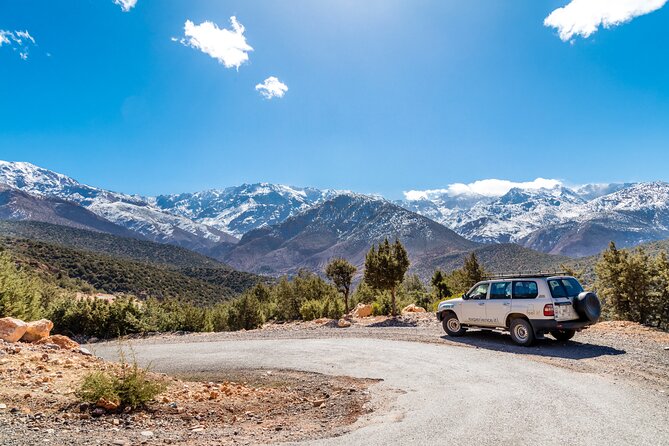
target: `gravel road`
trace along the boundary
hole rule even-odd
[[[151,363],[154,370],[167,373],[213,372],[235,369],[289,369],[384,380],[372,388],[376,410],[372,415],[359,420],[350,432],[342,436],[310,443],[321,445],[445,444],[449,443],[489,445],[506,444],[579,445],[669,445],[669,397],[663,392],[634,385],[614,377],[574,371],[500,349],[468,348],[448,343],[438,344],[355,337],[306,339],[254,339],[250,339],[200,339],[196,337],[168,338],[133,343],[138,360],[145,364]],[[113,360],[118,352],[115,344],[99,344],[94,346],[96,354]]]

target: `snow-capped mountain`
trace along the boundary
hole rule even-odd
[[[412,231],[422,232],[408,216],[418,214],[442,225],[468,240],[481,243],[515,243],[547,253],[581,256],[599,253],[612,240],[623,247],[669,237],[669,184],[660,182],[628,184],[591,184],[571,189],[554,180],[525,183],[515,183],[486,179],[496,185],[516,185],[498,189],[492,197],[486,189],[462,187],[428,191],[410,191],[405,200],[392,203],[380,198],[339,191],[259,183],[193,193],[147,197],[118,193],[82,184],[67,176],[26,163],[0,161],[0,183],[13,189],[4,195],[15,201],[6,205],[0,218],[58,220],[74,225],[73,221],[62,219],[62,209],[84,218],[85,213],[67,205],[35,201],[16,193],[17,190],[33,197],[64,200],[80,206],[101,218],[100,225],[107,221],[150,240],[178,245],[223,259],[240,237],[247,241],[262,231],[293,227],[303,216],[318,212],[317,216],[333,227],[311,233],[309,243],[287,244],[281,255],[301,257],[307,248],[335,239],[355,242],[347,234],[364,234],[360,240],[372,240],[372,220],[379,231],[412,239]],[[326,204],[340,197],[356,200],[357,204],[347,211],[350,215],[342,219],[325,219]],[[408,225],[406,231],[399,229],[399,223]],[[294,248],[302,251],[296,254],[285,250]],[[388,212],[397,214],[395,219],[389,218]],[[248,248],[239,247],[238,254]],[[248,258],[258,258],[256,253]]]
[[[438,221],[466,238],[480,242],[497,243],[511,242],[547,253],[580,256],[595,254],[606,248],[610,241],[615,241],[619,246],[628,247],[645,242],[669,237],[669,184],[661,182],[652,183],[587,185],[572,190],[563,186],[538,189],[512,189],[500,197],[465,196],[454,202],[452,197],[432,196],[421,197],[415,193],[420,199],[404,201],[404,206]]]
[[[163,211],[142,197],[112,192],[82,184],[69,177],[28,163],[0,161],[0,183],[1,183],[35,196],[63,199],[80,205],[97,215],[111,222],[140,234],[150,240],[178,245],[192,249],[203,249],[222,241],[231,241],[235,239],[223,232],[181,216],[173,215]]]
[[[152,204],[169,213],[184,217],[239,237],[251,230],[265,226],[277,224],[309,208],[343,192],[332,190],[323,190],[262,183],[231,187],[221,190],[210,190],[201,192],[159,196],[150,200]]]
[[[322,272],[325,265],[332,257],[344,257],[359,267],[364,263],[364,258],[372,243],[379,243],[386,237],[392,240],[397,237],[402,240],[412,260],[454,252],[462,252],[478,247],[476,243],[469,241],[430,219],[404,209],[384,199],[357,194],[347,193],[335,197],[287,219],[278,225],[262,227],[246,233],[239,242],[221,255],[220,259],[234,267],[250,271],[276,275],[296,272],[301,268]]]
[[[431,199],[416,201],[406,201],[404,205],[414,211],[438,221],[466,238],[480,242],[497,243],[514,242],[547,225],[576,217],[578,213],[577,208],[586,202],[573,191],[560,185],[550,189],[536,189],[536,190],[513,188],[499,198],[476,195],[469,195],[458,197],[448,197],[446,193]]]

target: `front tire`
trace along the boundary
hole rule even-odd
[[[550,333],[556,340],[561,341],[567,341],[573,338],[576,332],[575,330],[554,330],[556,331],[551,331]]]
[[[455,314],[451,313],[445,316],[442,323],[444,331],[451,337],[459,337],[465,334],[465,332],[468,330],[462,326],[459,320]]]
[[[512,340],[517,344],[523,346],[529,346],[533,344],[535,340],[534,330],[528,320],[522,319],[514,319],[510,325],[510,332]]]

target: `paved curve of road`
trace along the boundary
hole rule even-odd
[[[427,445],[450,444],[475,445],[669,445],[669,397],[660,393],[647,391],[595,375],[584,374],[533,361],[515,354],[454,346],[370,339],[304,339],[298,340],[257,340],[134,345],[135,352],[140,363],[151,363],[154,370],[169,373],[255,368],[290,369],[385,380],[377,388],[393,396],[389,406],[376,412],[367,420],[361,420],[353,431],[341,437],[309,442],[315,445]],[[96,345],[95,353],[109,360],[116,357],[117,345]]]

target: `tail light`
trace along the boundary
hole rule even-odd
[[[544,316],[554,316],[555,314],[554,309],[554,305],[552,304],[546,304],[543,309],[543,312]]]

